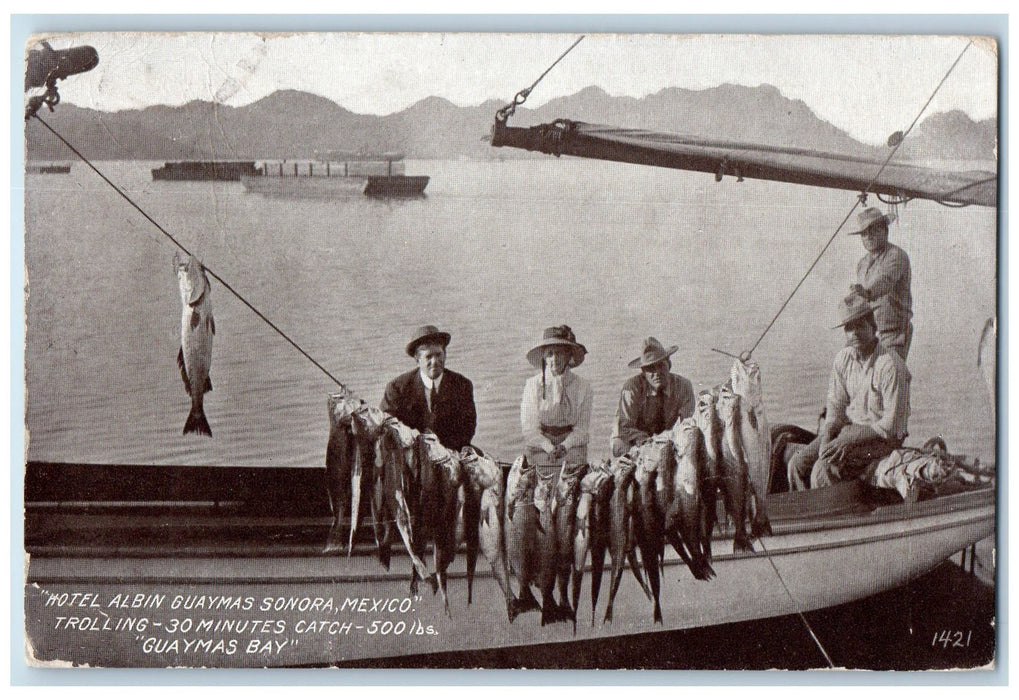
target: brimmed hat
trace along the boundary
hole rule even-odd
[[[527,353],[526,358],[535,368],[541,368],[543,348],[555,346],[565,346],[571,348],[573,357],[569,366],[575,367],[580,365],[583,361],[587,351],[585,347],[577,342],[573,331],[566,325],[547,328],[543,331],[542,340]]]
[[[416,329],[406,347],[406,351],[409,356],[415,357],[417,347],[421,344],[427,342],[438,342],[445,348],[449,343],[451,339],[451,334],[441,331],[435,325],[425,325]]]
[[[628,363],[628,366],[635,369],[641,369],[647,366],[652,365],[664,359],[668,358],[678,350],[678,346],[673,345],[666,349],[655,337],[647,337],[643,343],[643,348],[641,356]]]
[[[884,214],[876,207],[868,207],[861,212],[858,216],[858,220],[859,230],[852,231],[847,235],[860,235],[866,232],[871,225],[882,221],[888,225],[896,219],[895,214]]]
[[[848,324],[873,312],[872,306],[858,294],[851,294],[843,299],[840,303],[838,317],[840,321],[833,329],[838,329]]]

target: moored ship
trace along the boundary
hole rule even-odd
[[[152,169],[152,180],[166,180],[179,181],[186,180],[205,181],[209,180],[220,181],[239,181],[243,175],[258,176],[261,172],[253,161],[181,161],[177,162],[167,162],[159,168]]]
[[[422,197],[429,180],[428,176],[406,176],[402,153],[356,154],[331,151],[316,154],[316,160],[284,160],[263,162],[258,176],[243,175],[240,179],[248,191],[272,196],[322,198],[359,195],[384,198],[395,197]]]
[[[26,172],[30,174],[69,174],[71,167],[71,163],[61,162],[36,162],[30,163],[26,166]]]

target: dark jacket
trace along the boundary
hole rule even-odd
[[[410,427],[420,431],[431,429],[437,436],[442,444],[449,449],[459,450],[471,442],[476,428],[476,412],[473,395],[473,385],[466,377],[446,369],[443,374],[437,397],[434,418],[430,415],[423,385],[418,368],[397,377],[387,385],[380,408]]]

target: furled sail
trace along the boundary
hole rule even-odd
[[[511,127],[497,118],[493,131],[492,146],[507,146],[557,155],[567,155],[713,173],[718,181],[727,176],[768,180],[878,194],[901,200],[920,198],[951,204],[973,204],[996,207],[997,180],[995,172],[983,170],[950,171],[893,161],[882,169],[882,161],[801,148],[779,147],[679,135],[640,129],[619,128],[562,119],[529,128]]]

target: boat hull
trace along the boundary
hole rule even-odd
[[[796,493],[771,500],[775,534],[755,543],[755,554],[733,555],[725,531],[715,541],[714,581],[696,581],[675,557],[665,560],[661,601],[665,624],[652,625],[650,604],[627,572],[615,602],[612,624],[600,624],[608,587],[604,580],[595,625],[591,625],[589,574],[585,576],[576,632],[566,622],[541,627],[537,614],[524,614],[509,624],[502,595],[482,559],[474,586],[474,602],[467,607],[462,554],[450,570],[451,615],[445,616],[440,598],[427,591],[419,598],[408,595],[410,565],[405,556],[395,556],[387,573],[368,552],[347,556],[319,556],[318,549],[278,540],[246,551],[189,546],[189,556],[131,547],[127,539],[119,549],[32,546],[25,595],[27,630],[36,658],[105,666],[222,666],[231,667],[316,665],[415,654],[567,642],[663,630],[680,630],[779,616],[837,605],[889,590],[929,571],[955,553],[995,532],[994,492],[987,489],[910,505],[901,504],[839,513],[830,503],[815,503],[823,513],[805,513]],[[53,595],[94,593],[96,607],[62,612],[116,626],[123,618],[146,618],[147,630],[129,634],[111,629],[54,630]],[[108,604],[118,593],[135,597],[164,596],[159,606],[124,610]],[[193,607],[210,596],[229,596],[240,601],[238,608]],[[186,619],[205,630],[168,635],[169,626]],[[212,651],[205,641],[233,639],[234,651]],[[181,640],[197,640],[203,644],[186,650]],[[85,634],[95,643],[74,644]]]
[[[405,198],[422,197],[429,180],[429,176],[405,176],[401,175],[385,176],[297,176],[242,177],[241,181],[247,191],[275,197],[326,199],[363,196],[381,198]]]

